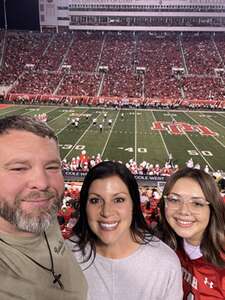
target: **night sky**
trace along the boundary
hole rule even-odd
[[[6,0],[6,7],[7,17],[8,29],[33,30],[39,30],[39,21],[38,4],[38,0]],[[5,28],[4,13],[4,0],[0,0],[0,28]]]

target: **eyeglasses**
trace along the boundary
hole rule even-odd
[[[177,195],[164,195],[164,200],[167,208],[176,210],[181,208],[184,203],[186,204],[190,212],[194,213],[198,213],[202,211],[203,209],[209,205],[211,204],[203,198],[199,197],[185,197]]]

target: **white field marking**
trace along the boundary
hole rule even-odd
[[[225,117],[224,113],[220,112],[216,112],[222,117],[225,118]]]
[[[104,146],[101,153],[101,157],[103,157],[103,155],[107,146],[109,140],[112,133],[114,127],[116,123],[117,117],[118,119],[119,112],[119,110],[114,121],[112,125],[108,136]]]
[[[69,152],[65,155],[63,159],[66,159],[69,155],[79,143],[81,139],[82,139],[92,126],[94,126],[92,122],[90,124],[84,132],[73,146]],[[95,118],[98,119],[100,117],[103,112],[102,112]]]
[[[8,112],[2,111],[0,112],[0,116],[4,116],[11,113],[16,112],[16,111],[21,109],[22,108],[17,108],[19,107],[15,108],[14,110],[6,111]],[[23,112],[23,114],[24,114],[24,113]]]
[[[215,123],[225,129],[225,126],[224,126],[212,118],[208,118],[209,120]]]
[[[134,149],[135,153],[134,154],[134,160],[137,161],[137,118],[136,109],[135,112],[135,125],[134,136],[135,134]]]
[[[167,113],[162,114],[165,116],[177,116],[177,114],[171,113],[173,114]]]
[[[161,131],[158,131],[158,132],[160,135],[161,139],[166,151],[167,155],[168,156],[169,156],[169,152],[163,137]],[[152,110],[151,112],[153,116],[154,121],[157,121],[153,112]]]
[[[0,116],[4,116],[10,113],[17,112],[15,111],[22,109],[17,107],[15,110],[11,110],[6,112],[1,113],[3,114],[0,113]],[[25,111],[25,112],[20,115],[25,115],[30,113],[32,111]],[[24,107],[25,109],[28,107]],[[58,108],[55,108],[52,110],[56,109]]]
[[[57,136],[65,129],[72,123],[70,122],[65,125],[67,126],[65,126],[57,132],[56,136],[57,134]],[[85,111],[78,116],[80,116],[84,114],[87,110]],[[65,113],[69,113],[67,112],[62,113],[61,115]]]
[[[214,138],[224,149],[225,147],[225,146],[217,137],[213,136],[210,137]],[[195,123],[200,124],[199,122],[192,117],[190,116],[186,113],[185,113],[188,117],[194,121]],[[209,120],[212,120],[210,117]],[[225,127],[221,125],[221,126],[225,128]],[[215,121],[214,121],[214,122],[218,123]]]
[[[52,111],[59,109],[54,107],[55,108],[51,109],[45,113],[48,113]],[[22,114],[23,115],[31,113],[31,111],[28,111]],[[39,111],[41,107],[40,105],[39,109]],[[31,117],[33,116],[35,115],[31,115]],[[40,114],[40,111],[39,112]]]
[[[217,111],[215,112],[203,110],[197,110],[199,111],[193,110],[189,110],[188,112],[200,113],[204,113],[215,114],[221,115],[225,118],[225,111]],[[154,109],[138,108],[138,111],[143,112],[141,111],[148,112],[157,112],[159,111],[158,109]],[[115,111],[115,108],[111,107],[113,108],[108,107],[107,109],[98,107],[99,111],[100,114],[101,110],[106,111]],[[174,113],[187,112],[187,110],[175,109],[169,111],[171,111],[171,113]],[[78,107],[74,107],[74,110],[79,109],[85,109],[88,107],[84,106],[80,106]],[[168,109],[160,109],[160,113],[161,112],[168,112]],[[96,113],[96,107],[89,107],[89,110],[94,110]],[[121,110],[125,111],[129,111],[132,109],[128,108],[124,108]],[[56,105],[54,105],[54,107],[63,109],[63,107],[60,107]],[[27,108],[29,107],[26,105],[20,105],[21,107],[24,106]],[[46,105],[45,107],[53,107],[53,105],[49,106]],[[36,106],[39,107],[41,106]],[[224,117],[223,115],[224,114]]]
[[[184,134],[186,137],[194,147],[198,153],[199,153],[202,158],[211,169],[212,171],[216,171],[214,169],[204,156],[203,156],[201,152],[198,148],[193,142],[187,133],[184,131]],[[185,113],[189,118],[189,116],[185,111]],[[195,121],[194,119],[195,123],[198,123]]]
[[[48,122],[49,123],[53,122],[59,118],[64,114],[68,112],[63,112],[61,113],[56,117]]]

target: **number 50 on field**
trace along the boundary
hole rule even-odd
[[[202,155],[205,156],[213,156],[213,155],[210,151],[204,150],[200,151],[194,150],[187,150],[188,154],[192,156]]]

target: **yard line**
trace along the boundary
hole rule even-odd
[[[50,123],[55,121],[61,117],[62,117],[63,113],[64,114],[68,112],[64,112],[60,114],[56,117],[48,122],[50,125]]]
[[[225,145],[219,140],[217,140],[219,139],[214,136],[211,137],[214,138],[224,149],[225,147]],[[188,117],[194,121],[195,123],[200,124],[199,122],[192,117],[190,116],[186,113],[185,113]],[[212,119],[210,118],[209,118],[210,120]]]
[[[18,110],[22,109],[17,107],[15,110],[11,110],[6,112],[2,111],[4,112],[0,113],[0,116],[4,116],[10,113],[15,112]]]
[[[57,136],[65,129],[72,123],[70,122],[65,125],[67,126],[65,126],[56,133]],[[78,115],[81,116],[88,111],[88,109],[84,111],[80,114]],[[68,113],[69,111],[65,112],[63,112],[60,116],[65,113]]]
[[[58,118],[62,117],[63,114],[68,113],[68,111],[66,112],[64,112],[60,114],[56,117],[48,122],[49,123],[56,121]]]
[[[4,114],[1,114],[4,116],[10,113],[15,112],[17,111],[25,108],[25,109],[29,107],[27,105],[26,107],[18,108],[18,107],[14,110],[9,111]],[[25,111],[25,112],[20,115],[25,115],[29,113],[29,111]]]
[[[48,113],[57,109],[57,108],[54,107],[54,108],[46,112]],[[24,113],[21,115],[28,114],[32,111],[28,111]],[[39,106],[37,107],[42,108],[44,106]],[[27,107],[26,106],[26,108],[27,108]],[[32,116],[32,115],[31,114],[31,116]]]
[[[58,107],[55,108],[54,106],[54,108],[48,111],[47,110],[47,114],[53,111],[58,109]],[[60,117],[62,114],[60,114],[60,115],[53,119],[48,122],[49,123]]]
[[[25,111],[25,112],[20,115],[23,115],[29,114],[29,111]]]
[[[65,126],[59,130],[56,134],[56,136],[57,136],[68,127],[71,123],[72,122],[70,122],[65,125],[67,126]]]
[[[137,118],[136,109],[135,111],[135,133],[134,131],[135,137],[134,145],[135,153],[135,158],[134,156],[135,163],[137,160]]]
[[[211,121],[212,121],[218,125],[224,128],[225,130],[225,126],[224,126],[218,122],[216,121],[212,118],[206,117]]]
[[[67,113],[71,113],[71,111],[67,110],[69,111],[65,111],[55,118],[49,121],[49,123],[55,121],[56,120],[64,114]],[[79,116],[83,114],[84,113],[80,114]],[[57,109],[60,107],[55,108]],[[85,113],[87,111],[86,109]],[[75,109],[76,111],[76,108]]]
[[[101,153],[101,157],[103,157],[103,155],[107,146],[108,142],[110,138],[114,127],[116,123],[117,117],[118,119],[119,112],[118,112],[111,128],[107,139],[103,148],[103,149]]]
[[[193,146],[198,152],[202,158],[211,169],[213,171],[215,171],[213,167],[211,165],[205,158],[202,154],[200,150],[198,148],[193,142],[186,132],[184,132],[185,137],[188,139]],[[171,116],[172,120],[176,120],[175,121],[177,120],[175,118]],[[189,117],[189,116],[185,111],[184,113]],[[196,122],[195,119],[194,121]]]
[[[225,116],[223,112],[222,113],[218,112],[217,112],[221,117],[225,118]]]
[[[169,156],[169,152],[163,137],[161,131],[159,131],[160,136],[166,151],[167,155],[168,156]],[[151,112],[153,116],[154,121],[157,121],[153,112],[152,110]]]
[[[68,152],[64,157],[63,159],[66,159],[69,155],[74,149],[80,141],[85,135],[93,125],[92,121],[88,127],[84,132],[73,146],[69,152],[68,150]],[[98,119],[103,112],[101,112],[96,119]],[[86,112],[86,111],[82,113],[82,114]]]
[[[204,159],[206,158],[201,154],[201,152],[198,148],[192,141],[191,139],[186,132],[184,134],[196,150],[200,155],[202,158],[211,169],[214,173],[215,170],[207,160],[208,159]]]

